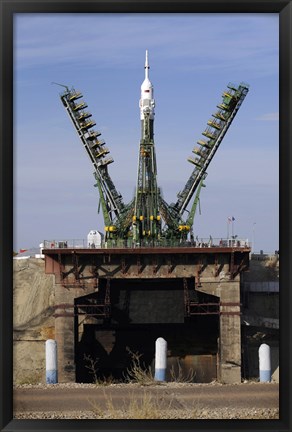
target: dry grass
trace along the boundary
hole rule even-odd
[[[177,368],[176,368],[173,366],[171,367],[170,372],[171,380],[172,382],[181,383],[190,383],[194,382],[196,374],[191,367],[187,374],[184,374],[180,363],[178,359],[177,361]]]
[[[157,383],[154,379],[151,369],[151,367],[145,368],[145,366],[141,364],[140,359],[142,355],[138,353],[139,352],[133,353],[127,346],[127,351],[130,353],[131,357],[131,365],[127,370],[127,372],[125,378],[127,382],[136,383],[140,384],[141,385],[148,385],[157,384]]]
[[[42,382],[43,380],[43,372],[36,372],[33,374],[24,376],[21,378],[17,380],[17,385],[28,385],[26,384],[32,385],[36,385]]]
[[[88,364],[85,365],[85,369],[86,367],[89,371],[89,372],[93,377],[93,382],[96,384],[98,384],[99,379],[97,375],[99,358],[96,358],[94,359],[89,355],[84,354],[84,359]]]
[[[116,381],[112,375],[105,377],[100,378],[97,374],[98,370],[98,363],[99,359],[97,358],[94,359],[89,355],[84,354],[84,359],[88,364],[84,365],[89,371],[89,372],[93,377],[93,383],[99,386],[106,386],[117,383],[116,382]]]
[[[158,394],[154,395],[145,389],[142,396],[138,398],[136,394],[132,394],[126,399],[124,398],[122,402],[118,402],[120,407],[115,406],[112,396],[104,392],[104,408],[95,400],[90,400],[88,401],[95,418],[104,419],[160,419],[165,418],[165,415],[171,416],[167,418],[178,418],[176,415],[172,416],[168,413],[178,411],[172,409],[172,400],[166,403],[166,401],[160,396]]]

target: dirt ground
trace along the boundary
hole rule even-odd
[[[209,384],[165,383],[143,386],[136,384],[114,384],[108,385],[80,384],[30,385],[17,386],[14,390],[14,418],[23,419],[161,419],[279,419],[279,385],[275,383],[263,383],[249,382],[236,385],[224,385],[216,383]]]

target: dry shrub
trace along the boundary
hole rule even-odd
[[[157,394],[153,395],[145,389],[141,397],[137,397],[137,394],[132,393],[128,399],[123,399],[120,409],[114,403],[111,395],[104,393],[104,401],[105,407],[103,408],[98,404],[96,400],[89,400],[89,403],[96,418],[105,419],[161,419],[165,413],[171,410],[172,401],[168,402],[168,405],[166,406],[164,399]]]
[[[88,364],[85,365],[85,369],[86,367],[89,371],[89,372],[93,377],[93,381],[96,385],[97,384],[99,380],[97,374],[98,369],[97,365],[99,361],[99,358],[97,358],[93,359],[91,355],[88,355],[84,354],[84,359]]]
[[[158,383],[154,381],[153,373],[152,375],[151,367],[145,368],[145,365],[140,364],[140,359],[142,355],[142,354],[137,353],[139,352],[133,353],[127,346],[127,350],[131,356],[131,365],[127,370],[127,372],[125,378],[127,382],[137,383],[141,385],[150,385],[155,383],[157,384]]]
[[[177,360],[177,372],[174,367],[173,364],[170,370],[171,381],[173,382],[180,383],[193,383],[195,379],[196,374],[192,368],[190,369],[189,370],[187,374],[184,374],[180,363],[178,359]]]

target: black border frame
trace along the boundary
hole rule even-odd
[[[154,431],[208,430],[212,431],[223,430],[288,431],[292,430],[291,399],[291,367],[292,363],[291,350],[292,345],[290,312],[292,312],[291,297],[291,272],[289,267],[291,256],[291,173],[292,115],[291,108],[292,76],[292,0],[232,0],[228,1],[214,0],[139,0],[85,0],[35,0],[31,1],[19,0],[0,0],[0,42],[1,46],[0,119],[0,207],[1,211],[0,228],[0,276],[1,280],[0,307],[0,431],[32,431],[37,430],[72,431],[76,430],[85,431],[98,430],[125,431],[129,430]],[[281,254],[280,275],[281,285],[280,308],[281,327],[280,336],[280,420],[247,420],[243,421],[223,420],[151,420],[147,421],[123,420],[118,421],[102,420],[13,420],[13,381],[12,376],[13,368],[12,309],[13,305],[12,290],[13,218],[13,13],[81,13],[83,12],[137,13],[193,13],[197,12],[216,13],[278,13],[280,24],[280,198],[280,248]]]

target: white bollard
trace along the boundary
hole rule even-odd
[[[49,384],[56,384],[58,381],[57,360],[57,342],[54,340],[50,339],[46,341],[46,383]]]
[[[259,348],[259,364],[260,378],[260,382],[271,382],[271,360],[270,349],[269,345],[265,344],[262,344]]]
[[[165,381],[166,379],[167,357],[167,342],[161,337],[156,340],[155,349],[155,374],[154,379],[157,381]]]

